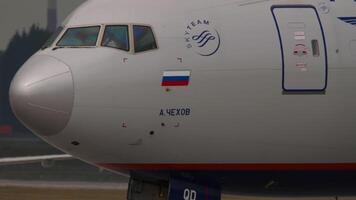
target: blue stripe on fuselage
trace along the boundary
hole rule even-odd
[[[171,76],[167,77],[163,77],[163,81],[189,81],[190,77],[188,76]]]

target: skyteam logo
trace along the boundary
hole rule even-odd
[[[185,34],[185,38],[186,46],[188,49],[192,49],[198,54],[202,56],[211,56],[213,55],[219,50],[221,42],[220,36],[217,30],[213,28],[209,20],[201,19],[199,19],[194,21],[190,22],[186,29]]]
[[[340,17],[338,18],[346,23],[356,26],[356,17]]]

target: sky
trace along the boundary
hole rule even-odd
[[[0,51],[5,50],[7,46],[9,41],[16,32],[17,30],[20,31],[29,27],[33,24],[38,24],[40,27],[45,28],[47,24],[47,0],[0,0]],[[58,0],[58,11],[59,23],[63,21],[68,14],[85,0]]]

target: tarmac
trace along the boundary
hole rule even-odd
[[[74,160],[72,161],[63,161],[56,163],[52,168],[44,168],[39,164],[8,166],[4,166],[0,167],[0,200],[126,200],[127,183],[129,179],[105,171],[101,171],[94,167],[80,161]],[[0,138],[0,157],[13,157],[22,156],[43,155],[58,154],[59,152],[40,140],[32,137],[26,138]],[[221,200],[335,200],[335,197],[309,198],[251,197],[253,196],[237,196],[223,195]],[[356,197],[339,197],[338,200],[356,200]]]
[[[75,189],[53,188],[36,188],[14,187],[0,187],[0,195],[2,200],[126,200],[126,190],[99,189]],[[296,198],[256,197],[234,196],[223,195],[221,200],[335,200],[335,198]],[[340,197],[339,200],[355,200],[356,198],[352,197],[346,197],[344,198]]]
[[[41,181],[22,181],[4,180],[0,180],[0,199],[3,200],[126,200],[127,183],[103,183],[81,182],[63,182]],[[274,197],[264,197],[242,196],[223,195],[221,200],[335,200],[335,197],[315,197],[311,198],[301,197],[296,198]],[[338,200],[356,200],[356,197],[339,197]]]
[[[11,187],[0,187],[0,199],[3,200],[126,200],[126,190],[113,190],[91,189],[77,189],[45,188]]]
[[[23,188],[44,189],[61,189],[82,190],[127,190],[128,186],[128,183],[114,183],[106,182],[108,183],[100,182],[89,182],[69,181],[71,182],[63,181],[30,181],[10,180],[0,180],[0,188]],[[1,195],[0,198],[1,200]]]

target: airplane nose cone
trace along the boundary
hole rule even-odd
[[[74,99],[74,88],[72,75],[68,66],[55,58],[41,55],[33,57],[23,65],[16,75],[11,84],[10,91],[10,101],[12,109],[18,119],[28,128],[35,133],[44,136],[49,136],[57,134],[65,128],[70,118]]]

